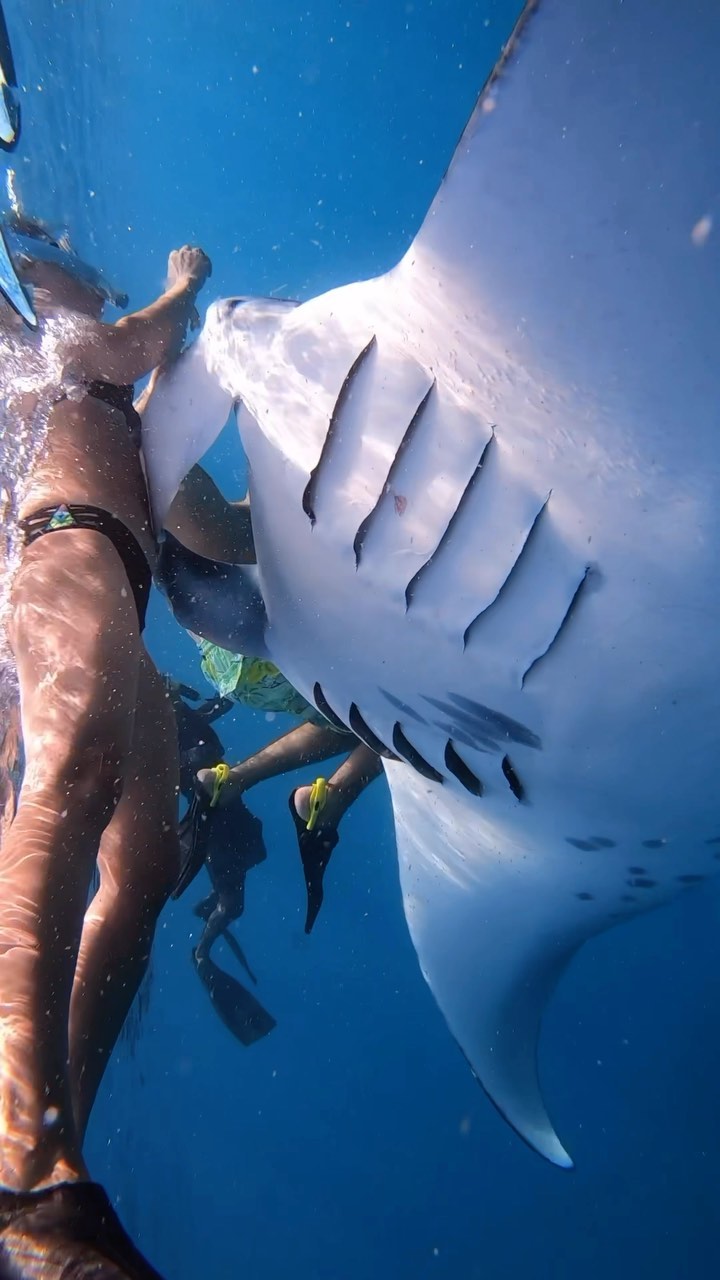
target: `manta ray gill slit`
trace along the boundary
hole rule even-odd
[[[394,758],[394,754],[380,739],[369,726],[360,712],[354,701],[349,708],[349,724],[354,733],[372,750],[377,754],[389,758]]]
[[[451,739],[447,741],[444,756],[445,763],[450,773],[454,775],[464,788],[472,794],[478,796],[482,796],[484,789],[482,782],[462,758],[456,750]]]
[[[511,583],[514,576],[525,556],[531,548],[533,540],[537,533],[541,522],[547,510],[551,494],[548,494],[534,517],[516,558],[493,599],[477,614],[466,628],[463,637],[463,649],[467,647],[475,631],[485,618],[489,611],[500,602],[503,594]]]
[[[505,755],[502,761],[501,768],[511,790],[516,799],[521,802],[525,799],[525,789],[509,757]]]
[[[378,500],[373,508],[359,526],[353,542],[353,547],[357,569],[360,565],[363,545],[384,500],[393,489],[396,476],[401,462],[423,419],[436,386],[434,378],[430,386],[417,407],[403,436],[389,469]]]
[[[483,447],[479,460],[464,489],[445,529],[434,551],[410,580],[405,590],[406,611],[409,609],[427,572],[451,542],[454,527],[460,515],[470,500],[480,480],[495,442],[495,433],[493,429],[489,438]]]
[[[341,731],[347,732],[348,726],[333,709],[327,700],[319,682],[315,682],[313,689],[313,696],[316,707],[327,720],[335,727]]]
[[[323,469],[329,460],[341,420],[343,411],[352,392],[353,384],[367,358],[376,346],[376,338],[373,336],[354,361],[345,377],[331,414],[328,430],[321,451],[319,460],[311,473],[302,498],[302,507],[312,526],[316,524],[315,503],[317,489]]]
[[[532,673],[536,671],[539,665],[550,653],[557,643],[561,635],[566,631],[571,620],[575,614],[582,597],[586,593],[592,570],[591,566],[587,566],[570,600],[567,608],[552,639],[544,651],[533,660],[522,675],[521,682],[521,688],[525,687],[526,682]]]
[[[415,771],[430,780],[440,783],[444,782],[444,776],[430,764],[407,738],[398,722],[396,722],[393,729],[393,745],[398,756],[405,760]]]

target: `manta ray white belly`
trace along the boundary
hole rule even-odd
[[[719,146],[720,82],[715,73],[720,14],[698,1],[688,4],[679,30],[675,5],[639,0],[610,8],[603,0],[547,0],[527,11],[500,75],[487,87],[427,219],[406,258],[385,278],[340,289],[268,321],[268,308],[222,302],[211,308],[205,328],[206,376],[243,404],[237,416],[251,471],[251,498],[271,656],[301,691],[375,747],[400,758],[387,761],[407,918],[425,975],[461,1047],[498,1108],[532,1146],[559,1165],[570,1161],[543,1108],[535,1067],[536,1041],[545,1000],[567,960],[587,936],[665,900],[720,870],[720,816],[714,789],[720,685],[715,649],[720,600],[717,574],[720,370],[717,236],[707,235]],[[153,422],[163,437],[162,401]]]

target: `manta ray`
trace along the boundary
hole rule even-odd
[[[720,8],[690,0],[680,15],[673,0],[541,0],[528,4],[484,89],[421,228],[397,266],[379,278],[349,284],[299,305],[235,297],[211,304],[200,336],[158,385],[144,424],[148,475],[159,525],[185,473],[215,439],[233,405],[248,465],[258,572],[204,563],[166,544],[167,586],[181,620],[233,648],[249,634],[331,722],[346,725],[383,757],[391,794],[405,912],[420,966],[456,1040],[497,1109],[532,1148],[560,1167],[572,1165],[543,1105],[535,1059],[543,1009],[561,973],[584,941],[720,872],[720,816],[716,780],[720,707],[718,529],[720,478],[720,233],[713,228],[720,156]]]

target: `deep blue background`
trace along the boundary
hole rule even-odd
[[[369,1276],[474,1280],[716,1276],[719,1260],[715,1191],[720,1167],[717,894],[710,888],[588,945],[563,981],[546,1019],[540,1062],[551,1112],[578,1165],[571,1175],[546,1166],[509,1132],[475,1084],[420,976],[402,915],[387,793],[379,783],[351,815],[328,877],[327,905],[311,941],[302,936],[303,888],[285,802],[289,782],[258,788],[249,801],[264,823],[270,858],[251,875],[240,936],[260,980],[259,993],[280,1023],[268,1040],[244,1052],[216,1021],[188,961],[195,921],[185,901],[164,916],[153,963],[151,1004],[134,1059],[121,1048],[95,1115],[87,1150],[93,1173],[107,1182],[131,1230],[172,1280],[250,1276],[260,1280],[364,1280]],[[302,297],[392,266],[418,226],[480,87],[516,15],[517,4],[475,0],[315,0],[308,9],[300,0],[117,0],[5,0],[25,93],[25,133],[17,163],[26,200],[39,214],[70,219],[79,244],[130,290],[136,306],[160,288],[168,249],[188,239],[204,244],[216,266],[207,297],[240,292]],[[162,667],[199,683],[195,650],[155,601],[149,641]],[[231,755],[240,757],[285,725],[243,712],[221,723]],[[210,460],[230,497],[242,491],[244,474],[235,434],[227,431]]]

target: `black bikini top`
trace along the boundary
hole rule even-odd
[[[91,397],[105,403],[121,412],[125,418],[131,438],[139,449],[141,444],[141,418],[134,406],[134,387],[130,385],[117,385],[102,381],[94,381],[87,384],[87,394]]]

